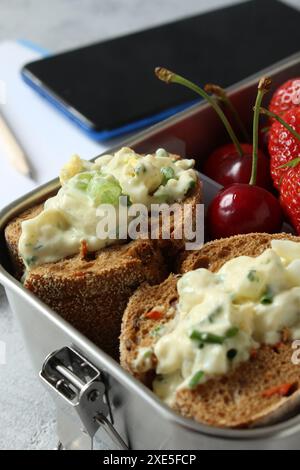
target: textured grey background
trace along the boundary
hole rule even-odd
[[[185,16],[237,2],[230,0],[62,0],[0,0],[0,40],[23,38],[28,39],[50,50],[59,51],[102,39],[113,37]],[[0,365],[0,449],[51,449],[56,445],[55,426],[55,415],[52,403],[34,375],[24,346],[21,334],[9,308],[4,292],[0,285],[0,340],[6,343],[7,350],[6,365]],[[284,2],[300,8],[300,0],[289,0]]]

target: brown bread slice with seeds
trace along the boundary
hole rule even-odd
[[[120,332],[120,326],[123,313],[130,296],[141,283],[146,282],[153,284],[161,282],[167,275],[167,269],[165,260],[158,245],[148,240],[136,240],[122,245],[116,245],[102,249],[85,257],[80,254],[55,262],[33,267],[26,276],[24,286],[32,292],[82,333],[114,358],[118,359],[118,339]],[[15,276],[20,279],[24,271],[24,264],[18,253],[18,243],[21,232],[21,225],[22,221],[38,214],[43,206],[37,206],[15,219],[6,227],[5,234]]]
[[[184,240],[137,240],[121,245],[116,245],[100,250],[94,254],[90,254],[84,259],[78,254],[53,263],[49,263],[31,268],[26,277],[24,285],[48,305],[96,344],[113,357],[118,359],[120,326],[123,313],[129,298],[140,284],[144,282],[155,284],[162,282],[168,274],[168,255],[173,255],[184,249]],[[21,257],[18,252],[18,245],[21,232],[21,223],[25,220],[35,216],[43,209],[41,204],[26,211],[11,221],[5,229],[5,236],[14,274],[19,280],[22,276],[25,268]],[[195,210],[196,204],[200,203],[202,198],[202,186],[199,179],[196,186],[190,190],[183,202],[191,204],[191,211]],[[171,156],[175,158],[181,158],[175,155]],[[171,225],[173,230],[173,219]]]
[[[13,269],[14,274],[19,280],[25,271],[25,267],[22,259],[18,251],[18,245],[21,234],[21,226],[22,222],[38,215],[43,209],[43,204],[39,204],[26,210],[16,217],[11,220],[5,228],[5,238]],[[170,228],[171,226],[171,240],[158,240],[158,244],[167,256],[171,254],[174,255],[184,251],[185,241],[184,239],[174,240],[173,236],[174,226],[174,218],[171,214]],[[189,205],[190,209],[189,213],[191,218],[193,219],[197,204],[202,203],[202,184],[199,178],[195,187],[188,192],[186,197],[181,204]],[[182,157],[174,154],[169,155],[174,159],[178,160]],[[184,225],[182,218],[178,221],[183,225]]]
[[[300,367],[290,362],[293,352],[287,331],[283,331],[281,345],[271,346],[262,345],[254,357],[238,366],[228,374],[199,385],[196,389],[186,389],[177,392],[174,409],[183,415],[209,425],[220,427],[242,428],[267,424],[283,419],[296,412],[300,404]],[[157,339],[155,333],[159,327],[170,320],[174,314],[174,307],[178,299],[177,286],[178,276],[171,275],[161,285],[155,286],[144,285],[139,288],[130,300],[123,318],[120,340],[120,348],[121,366],[150,387],[155,374],[155,355],[152,356],[153,369],[147,372],[139,371],[135,365],[138,348],[153,346]],[[271,239],[287,239],[300,242],[300,238],[286,234],[249,234],[209,242],[196,252],[183,254],[177,268],[182,273],[202,267],[218,271],[225,262],[232,258],[243,255],[257,256],[269,247]],[[155,320],[147,318],[145,314],[157,306],[161,307],[164,314],[162,319]],[[277,394],[265,392],[281,386],[283,384],[290,384],[287,390],[280,390]]]

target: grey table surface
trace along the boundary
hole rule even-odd
[[[59,51],[127,33],[207,10],[237,2],[229,0],[146,0],[0,0],[0,41],[8,39],[26,38],[52,51]],[[55,411],[51,400],[41,386],[30,365],[30,361],[24,346],[22,335],[9,307],[4,291],[0,285],[0,340],[6,344],[6,362],[0,366],[0,449],[54,449],[57,440],[56,431]],[[285,2],[300,9],[300,0],[287,0]]]

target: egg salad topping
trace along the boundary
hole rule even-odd
[[[284,240],[273,240],[270,248],[257,257],[240,256],[225,263],[219,271],[214,273],[202,268],[184,274],[177,283],[179,298],[176,314],[172,320],[164,324],[163,328],[151,351],[155,354],[157,361],[156,370],[157,376],[153,385],[154,392],[169,404],[173,401],[174,395],[179,388],[193,388],[211,378],[225,374],[242,362],[247,361],[261,344],[274,344],[280,341],[283,328],[288,327],[293,339],[300,339],[300,243]],[[149,362],[149,351],[147,351],[147,361],[140,359],[143,369]]]
[[[154,155],[138,155],[134,150],[124,147],[113,155],[103,155],[92,163],[75,156],[64,166],[60,174],[61,188],[56,195],[45,202],[43,210],[39,215],[22,223],[22,232],[19,243],[19,252],[23,259],[27,268],[44,263],[56,261],[65,257],[79,252],[81,241],[85,241],[88,251],[96,251],[106,246],[118,242],[117,238],[109,235],[105,238],[97,237],[96,228],[100,217],[97,209],[104,204],[110,204],[118,208],[120,195],[127,196],[127,205],[138,203],[145,205],[149,210],[152,203],[171,203],[183,201],[189,190],[195,186],[197,177],[195,170],[193,170],[194,160],[175,160],[165,149],[158,149]],[[120,222],[117,216],[117,224]]]

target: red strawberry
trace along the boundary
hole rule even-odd
[[[279,189],[282,176],[287,170],[287,168],[279,168],[291,160],[300,156],[300,141],[295,137],[281,124],[277,120],[272,124],[269,136],[269,141],[268,148],[271,160],[271,173],[274,184],[277,189]],[[300,134],[300,105],[299,107],[295,107],[287,111],[282,117],[282,119]]]
[[[300,105],[300,78],[295,78],[289,80],[279,87],[274,93],[269,106],[270,111],[275,113],[280,116],[292,107]]]
[[[280,191],[280,201],[282,205],[284,211],[298,234],[300,234],[300,163],[299,165],[300,158],[296,158],[294,161],[296,166],[292,167],[288,167],[287,170],[283,176]]]

